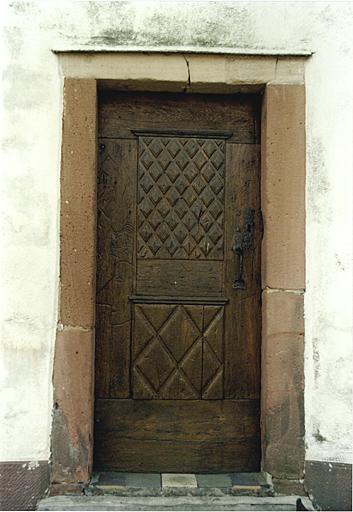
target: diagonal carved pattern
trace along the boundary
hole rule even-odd
[[[224,311],[223,307],[204,307],[203,343],[203,362],[202,397],[208,399],[223,398],[223,374],[224,370],[223,365],[223,315]]]
[[[139,136],[138,189],[138,256],[143,258],[206,259],[223,259],[223,252],[225,141],[220,139],[177,137]]]
[[[132,371],[133,379],[132,383],[133,399],[180,399],[223,398],[223,307],[184,305],[177,305],[135,305],[135,314]]]

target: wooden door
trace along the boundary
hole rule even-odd
[[[98,470],[192,472],[253,471],[259,470],[260,451],[259,412],[261,301],[260,289],[260,252],[261,226],[259,163],[259,103],[254,95],[209,95],[101,92],[99,106],[99,136],[96,353],[95,420],[95,466]]]

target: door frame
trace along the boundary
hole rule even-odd
[[[97,93],[97,87],[134,91],[226,93],[248,92],[262,95],[261,136],[261,201],[264,224],[264,235],[262,243],[262,330],[261,353],[261,468],[289,491],[298,489],[304,473],[304,330],[305,254],[305,112],[304,57],[255,56],[102,52],[86,54],[81,52],[57,53],[64,81],[61,168],[59,314],[53,365],[54,400],[51,439],[51,475],[52,489],[80,489],[91,479],[93,455],[95,304]]]

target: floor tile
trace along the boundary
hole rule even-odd
[[[265,483],[264,479],[261,474],[262,473],[231,473],[230,476],[232,483],[233,486],[257,486],[261,485]]]
[[[232,486],[232,482],[230,476],[226,474],[197,474],[196,477],[199,488],[228,488]]]
[[[120,486],[125,486],[126,484],[126,473],[112,472],[101,472],[103,473],[99,473],[97,484],[99,485]]]
[[[196,476],[193,474],[174,474],[162,473],[162,488],[169,487],[178,487],[197,488],[197,483]]]
[[[161,479],[163,487],[170,488],[170,487],[179,488],[219,488],[242,487],[248,487],[254,489],[266,485],[266,481],[264,477],[261,473],[241,473],[219,474],[186,474],[166,473],[162,474],[156,473],[133,473],[111,472],[102,472],[94,475],[94,484],[100,486],[109,486],[137,488],[148,488],[161,489]]]
[[[128,487],[141,488],[161,488],[161,477],[159,473],[126,473],[126,484]]]

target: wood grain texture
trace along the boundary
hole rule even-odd
[[[223,262],[216,261],[162,260],[137,260],[137,278],[136,291],[138,294],[176,296],[223,296]]]
[[[224,395],[224,307],[217,307],[208,306],[203,308],[203,335],[202,366],[202,393],[201,395],[203,399],[222,399]]]
[[[95,422],[95,466],[97,470],[177,472],[204,472],[235,471],[259,471],[259,444],[258,401],[252,400],[235,401],[229,400],[225,401],[191,400],[183,401],[161,400],[97,400]]]
[[[259,146],[253,145],[232,145],[227,146],[226,192],[226,203],[234,206],[226,210],[225,289],[225,294],[229,301],[226,309],[225,328],[225,398],[235,398],[239,399],[254,398],[258,399],[260,390],[260,358],[261,336],[261,281],[260,277],[261,239],[260,183]],[[243,277],[245,284],[245,289],[233,289],[233,283],[239,275],[239,258],[234,249],[238,236],[242,237],[249,229],[246,223],[246,217],[253,212],[253,222],[250,247],[244,250],[244,262]]]
[[[98,174],[98,208],[97,231],[97,281],[96,304],[96,397],[125,398],[130,397],[130,350],[131,308],[128,297],[133,291],[135,248],[136,161],[137,151],[136,141],[128,140],[109,140],[99,139],[100,147]]]
[[[229,131],[233,133],[229,141],[240,143],[257,143],[259,136],[258,132],[260,109],[259,98],[254,95],[222,95],[214,94],[210,95],[190,94],[185,95],[165,93],[129,93],[114,91],[100,91],[99,96],[100,107],[99,118],[99,132],[101,136],[128,138],[134,137],[130,130],[149,129],[209,131]]]
[[[211,297],[213,296],[205,297],[186,297],[180,296],[176,297],[166,296],[159,296],[137,295],[129,295],[130,302],[134,304],[181,304],[186,305],[190,304],[199,305],[211,305],[215,306],[224,305],[228,303],[228,299],[221,297]]]

